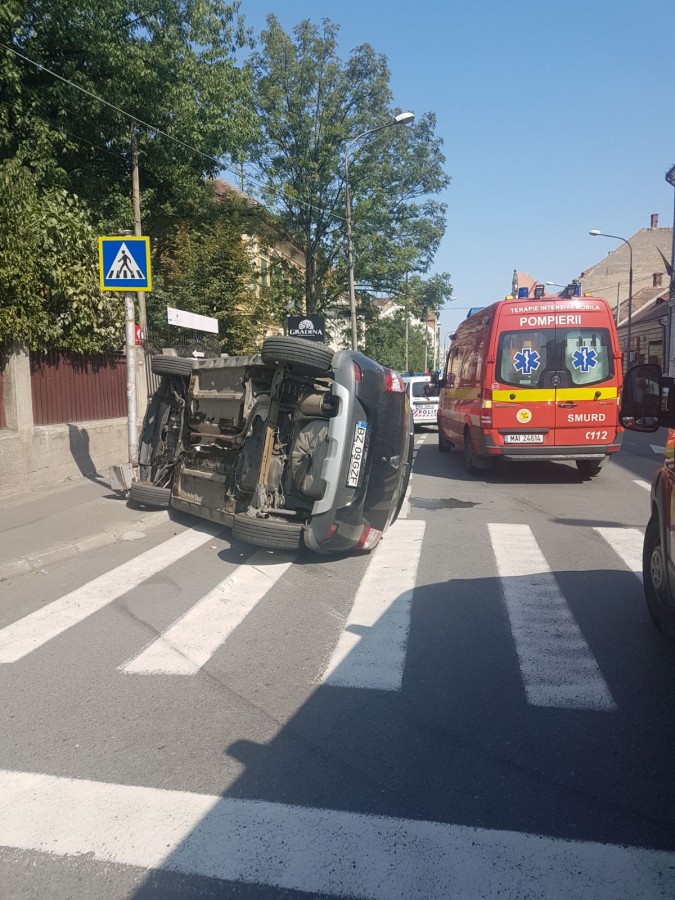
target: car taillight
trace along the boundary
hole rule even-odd
[[[383,532],[368,525],[364,525],[364,528],[358,544],[359,548],[365,550],[371,550],[378,544],[382,536]]]
[[[389,368],[385,367],[384,369],[385,375],[385,383],[387,392],[405,393],[405,384],[400,374]]]
[[[354,371],[355,381],[359,382],[362,381],[362,372],[360,367],[356,361],[353,361],[353,367]]]
[[[492,428],[492,405],[491,392],[488,390],[484,390],[480,405],[481,412],[480,415],[480,423],[483,428]]]

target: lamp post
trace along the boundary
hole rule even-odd
[[[351,204],[349,185],[349,155],[353,146],[362,139],[387,128],[411,123],[415,118],[413,112],[403,112],[396,115],[392,121],[362,133],[348,141],[345,146],[344,163],[347,254],[349,286],[352,350],[356,350],[358,342],[354,269],[354,256],[352,235]]]
[[[608,234],[596,229],[589,231],[591,236],[603,236],[621,241],[627,245],[629,249],[629,277],[628,300],[627,340],[627,353],[626,368],[630,366],[631,343],[632,307],[633,281],[633,255],[632,246],[628,240],[622,237]]]

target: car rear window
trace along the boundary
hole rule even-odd
[[[500,335],[497,362],[497,376],[500,382],[520,387],[583,386],[605,381],[614,375],[614,364],[609,330],[600,328],[558,329],[506,332]],[[555,374],[557,379],[551,380]]]
[[[439,387],[429,382],[417,381],[415,382],[410,382],[411,396],[417,398],[421,398],[438,397],[439,393]]]

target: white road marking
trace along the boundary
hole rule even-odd
[[[396,691],[401,690],[410,620],[412,599],[422,547],[425,525],[423,520],[398,520],[386,533],[380,545],[371,558],[343,631],[322,679],[324,683],[335,686]]]
[[[154,869],[321,895],[386,900],[475,900],[487,897],[592,897],[596,900],[670,900],[675,890],[675,853],[420,820],[413,820],[185,792],[0,770],[0,845],[67,858],[91,854],[96,861]]]
[[[521,524],[488,524],[489,531],[528,702],[537,706],[564,708],[610,710],[616,707],[608,687],[587,644],[529,527]]]
[[[634,483],[639,486],[649,491],[651,490],[651,487],[650,483],[639,479],[634,479]]]
[[[0,631],[0,663],[11,663],[17,661],[142,583],[146,580],[212,539],[214,535],[194,530],[187,530],[102,575],[68,594],[6,627]]]
[[[410,513],[410,498],[412,487],[412,478],[418,450],[418,448],[425,440],[427,436],[426,435],[416,442],[413,452],[411,464],[411,474],[410,478],[402,506],[399,515],[399,519],[407,519]]]
[[[594,530],[608,543],[625,564],[636,576],[642,580],[642,550],[644,538],[643,532],[636,528],[608,527],[596,527]]]
[[[169,627],[167,631],[119,669],[127,673],[191,675],[199,671],[229,636],[288,569],[293,560],[280,561],[264,551],[258,551],[245,564],[240,566]]]
[[[654,453],[658,455],[664,456],[665,454],[665,450],[666,450],[665,446],[650,444],[650,446]]]

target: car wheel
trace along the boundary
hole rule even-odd
[[[147,506],[163,509],[168,508],[170,504],[171,489],[143,482],[132,482],[129,491],[129,504]]]
[[[476,463],[476,457],[473,448],[470,431],[467,427],[464,432],[464,459],[466,472],[471,475],[476,475],[480,471]]]
[[[669,586],[667,569],[662,547],[660,525],[658,515],[654,514],[647,525],[643,548],[643,574],[644,590],[648,608],[652,619],[659,630],[671,638],[675,638],[675,599],[672,595]]]
[[[245,513],[240,513],[234,516],[232,528],[233,537],[243,542],[266,548],[284,550],[298,550],[302,545],[303,526],[283,520],[271,518],[253,517]]]
[[[438,434],[438,448],[440,452],[449,452],[452,446],[445,436],[439,422],[437,426]]]
[[[194,360],[186,358],[176,357],[164,355],[154,355],[151,360],[151,368],[153,373],[159,375],[174,375],[186,377],[190,376],[192,372]]]
[[[264,363],[269,366],[285,365],[293,372],[310,375],[324,375],[330,370],[334,353],[330,348],[323,344],[310,341],[304,339],[285,336],[268,337],[262,345],[261,356]]]
[[[576,466],[581,475],[585,477],[595,477],[600,471],[603,465],[602,461],[588,460],[576,460]]]

